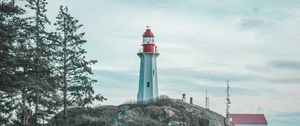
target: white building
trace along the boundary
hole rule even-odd
[[[235,126],[267,126],[267,121],[264,115],[265,114],[229,114],[230,119],[233,124],[235,124]]]
[[[143,35],[143,44],[142,42],[143,49],[142,51],[138,53],[138,55],[140,58],[140,66],[139,85],[137,97],[137,101],[139,102],[143,101],[143,102],[147,101],[154,100],[157,98],[158,98],[158,89],[157,72],[157,68],[156,59],[159,54],[156,49],[157,49],[157,45],[156,47],[154,40],[154,36],[152,32],[151,33],[151,29],[147,28]]]

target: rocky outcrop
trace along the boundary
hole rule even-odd
[[[69,115],[69,119],[68,121],[71,126],[87,125],[94,126],[234,126],[230,124],[225,125],[225,118],[219,114],[199,106],[186,103],[179,100],[166,99],[162,99],[155,102],[146,104],[123,104],[119,106],[103,106],[92,108],[73,108],[68,111]],[[62,117],[60,113],[54,117],[53,117],[48,125],[57,126],[62,123],[61,120]]]

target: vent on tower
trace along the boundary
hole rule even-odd
[[[193,104],[193,97],[190,97],[190,104]]]
[[[186,102],[186,94],[182,94],[182,101],[185,102]]]

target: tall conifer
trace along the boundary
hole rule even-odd
[[[26,5],[30,10],[34,12],[34,16],[29,18],[31,26],[30,32],[31,34],[31,39],[33,43],[34,47],[32,51],[34,64],[34,70],[32,71],[34,75],[34,81],[29,97],[28,95],[30,104],[34,103],[34,115],[32,125],[38,125],[44,121],[47,121],[52,114],[55,114],[53,110],[52,101],[55,96],[56,92],[56,86],[55,81],[52,77],[53,73],[51,69],[52,67],[51,58],[53,54],[52,49],[51,51],[52,42],[49,38],[49,33],[44,29],[50,22],[47,17],[45,13],[47,11],[46,8],[47,3],[46,0],[27,0],[28,4]]]
[[[90,76],[92,72],[90,65],[94,64],[98,61],[94,60],[87,60],[85,56],[86,52],[83,46],[87,41],[83,39],[85,33],[81,33],[77,30],[84,25],[78,24],[78,20],[74,19],[68,12],[68,8],[61,6],[60,11],[57,17],[57,20],[55,24],[57,32],[57,39],[56,43],[57,47],[56,46],[57,51],[56,53],[57,57],[58,71],[58,75],[61,79],[60,83],[61,85],[61,90],[63,94],[63,104],[65,125],[67,125],[67,110],[68,106],[79,107],[84,107],[89,104],[97,98],[97,100],[102,100],[99,94],[95,97],[93,96],[94,92],[92,85],[96,80],[91,79]]]
[[[23,80],[19,76],[24,74],[19,63],[19,59],[16,52],[16,45],[23,40],[22,34],[24,31],[23,27],[25,24],[24,18],[21,18],[20,15],[24,14],[24,10],[18,6],[15,5],[15,1],[13,0],[11,1],[1,1],[0,6],[0,114],[0,125],[8,123],[10,118],[12,115],[14,110],[16,110],[18,106],[17,102],[18,102],[17,98],[20,90],[22,86],[21,84]]]

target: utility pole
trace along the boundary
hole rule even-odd
[[[231,104],[229,91],[230,87],[229,84],[229,80],[227,80],[227,92],[226,105],[226,117],[229,121],[230,116],[229,118],[230,111],[229,113],[230,104]]]

